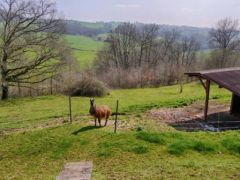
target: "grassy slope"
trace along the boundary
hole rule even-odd
[[[98,98],[96,104],[109,104],[113,109],[118,98],[120,102],[120,111],[122,112],[139,113],[146,110],[156,107],[176,107],[192,103],[192,101],[205,98],[204,91],[200,84],[193,83],[185,85],[183,94],[178,94],[179,86],[173,86],[158,88],[133,89],[127,90],[113,90],[110,95],[103,98]],[[64,96],[50,96],[30,98],[15,99],[4,102],[0,102],[0,131],[5,129],[12,128],[31,127],[37,124],[44,122],[50,121],[49,119],[53,118],[66,117],[68,113],[68,98]],[[89,102],[89,98],[79,97],[75,97],[72,99],[73,107],[73,115],[84,115],[88,114]],[[217,85],[212,87],[211,97],[218,98],[226,99],[230,99],[230,95],[226,90],[217,88]]]
[[[141,112],[154,107],[175,107],[184,105],[190,103],[194,100],[204,98],[204,93],[201,86],[193,83],[185,86],[183,95],[178,93],[178,86],[148,89],[118,90],[112,91],[110,96],[97,99],[97,103],[110,104],[113,108],[116,99],[120,99],[120,111],[131,112],[133,119],[139,117],[137,120],[148,133],[139,132],[122,129],[120,127],[118,134],[112,134],[112,127],[100,128],[94,128],[89,125],[89,118],[81,118],[73,124],[61,124],[54,127],[7,135],[0,135],[0,179],[54,179],[62,169],[66,162],[70,162],[92,160],[94,165],[93,174],[93,179],[129,179],[133,178],[138,179],[188,179],[192,178],[201,179],[236,179],[239,177],[240,159],[240,145],[239,143],[240,135],[239,131],[231,131],[219,133],[196,132],[192,133],[179,132],[160,123],[157,123],[141,115]],[[8,128],[25,127],[32,127],[42,122],[51,122],[51,118],[63,116],[67,116],[67,97],[61,96],[48,96],[44,97],[15,99],[0,103],[0,120],[1,130]],[[73,98],[73,110],[75,115],[79,115],[88,114],[88,109],[89,105],[88,98]],[[214,86],[212,89],[211,97],[218,98],[222,101],[227,101],[231,98],[229,93]],[[129,116],[119,118],[124,120],[129,118]]]
[[[83,68],[89,66],[91,66],[93,61],[95,58],[98,50],[99,50],[103,47],[105,43],[100,41],[97,41],[89,37],[84,36],[72,35],[66,35],[66,39],[69,43],[70,47],[78,49],[73,51],[74,55],[79,63],[80,67]]]
[[[194,133],[188,133],[172,131],[152,134],[146,133],[142,135],[134,131],[115,134],[110,133],[112,130],[108,128],[94,129],[90,127],[86,128],[86,124],[80,123],[72,125],[65,125],[58,127],[35,131],[15,134],[8,136],[0,137],[1,142],[0,147],[0,166],[1,178],[14,179],[54,179],[62,169],[65,163],[69,162],[86,161],[93,161],[94,166],[93,173],[93,179],[157,179],[187,179],[191,178],[200,179],[235,179],[239,178],[240,156],[239,132],[209,133],[202,132]],[[179,149],[184,152],[179,154]],[[185,145],[187,141],[189,145]]]

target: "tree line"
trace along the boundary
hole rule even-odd
[[[212,29],[209,33],[209,39],[208,43],[212,50],[207,57],[199,57],[200,44],[195,36],[185,36],[175,30],[162,32],[162,37],[158,36],[159,26],[152,24],[139,26],[135,24],[125,23],[120,25],[110,33],[108,38],[109,43],[98,55],[96,62],[96,70],[99,78],[111,87],[118,88],[127,88],[152,86],[169,85],[178,83],[182,84],[186,79],[183,72],[203,69],[231,67],[239,65],[240,45],[239,26],[238,21],[230,18],[226,18],[218,22],[215,28]]]
[[[151,86],[168,85],[173,83],[182,81],[182,73],[193,68],[196,62],[197,52],[200,48],[199,42],[193,37],[188,37],[180,35],[180,33],[174,30],[164,32],[161,38],[158,36],[159,26],[153,24],[140,26],[129,23],[124,23],[111,32],[108,38],[110,43],[98,55],[96,66],[97,72],[101,79],[113,87],[120,87],[124,88],[139,87]]]

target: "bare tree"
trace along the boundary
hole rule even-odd
[[[180,93],[184,92],[183,91],[183,83],[185,76],[184,77],[184,72],[191,70],[196,63],[196,57],[197,52],[200,48],[200,45],[198,41],[193,37],[183,37],[179,45],[180,45],[180,55],[178,61],[176,65],[177,79],[178,83],[180,86]]]
[[[125,24],[120,25],[111,33],[110,37],[111,43],[110,48],[111,46],[111,52],[113,52],[113,54],[116,66],[120,66],[125,68],[126,69],[130,67],[132,62],[131,60],[133,55],[134,50],[136,46],[136,28],[133,24],[127,23],[123,23]]]
[[[105,47],[98,55],[96,62],[98,77],[112,87],[127,87],[125,88],[152,86],[167,85],[177,83],[182,83],[184,79],[183,72],[194,65],[196,57],[196,52],[199,48],[198,43],[194,38],[190,38],[182,37],[180,33],[174,30],[169,32],[165,32],[161,38],[158,37],[159,33],[158,25],[139,25],[126,23],[119,26],[109,35],[109,45]]]
[[[240,39],[239,25],[238,20],[234,20],[230,18],[226,18],[219,21],[214,29],[211,30],[209,34],[210,38],[210,44],[213,49],[210,60],[214,67],[220,68],[223,67],[234,66],[236,63],[239,57],[239,53]]]
[[[0,17],[3,27],[0,33],[0,64],[1,76],[2,98],[7,100],[9,87],[12,83],[38,83],[50,78],[54,74],[52,73],[59,65],[59,59],[61,56],[62,47],[59,40],[61,36],[62,28],[63,30],[62,22],[56,15],[55,5],[51,2],[46,0],[2,0],[0,4]]]
[[[150,57],[154,42],[155,41],[158,34],[159,28],[158,26],[154,24],[149,24],[151,25],[144,25],[144,26],[139,28],[137,33],[138,35],[138,40],[139,52],[138,67],[141,67],[143,59],[149,64],[150,64]],[[144,56],[145,53],[145,58]]]

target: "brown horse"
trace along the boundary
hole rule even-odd
[[[99,126],[101,126],[101,120],[102,118],[106,118],[105,125],[103,126],[106,126],[108,121],[109,116],[110,116],[112,111],[111,111],[110,107],[109,107],[105,105],[100,106],[96,106],[94,102],[95,102],[95,99],[90,99],[90,111],[89,109],[90,114],[94,117],[95,122],[95,126],[97,126],[97,122],[96,120],[98,119]]]

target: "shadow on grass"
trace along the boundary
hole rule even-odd
[[[76,135],[81,132],[84,132],[92,130],[102,128],[98,126],[85,126],[87,127],[83,127],[78,130],[73,132],[73,133],[71,134]]]

